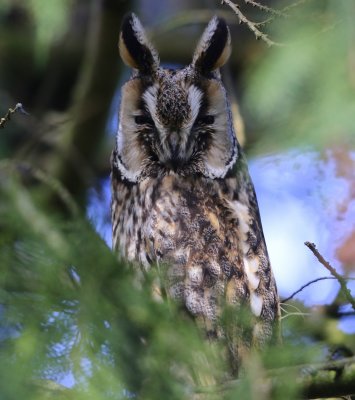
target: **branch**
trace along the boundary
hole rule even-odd
[[[6,114],[3,118],[0,119],[0,128],[4,128],[7,122],[11,120],[11,117],[13,113],[19,112],[25,115],[30,115],[24,109],[22,103],[17,103],[15,107],[13,109],[9,108]]]
[[[5,159],[0,161],[0,173],[2,170],[6,170],[8,174],[14,173],[19,173],[19,176],[23,177],[29,175],[45,185],[58,196],[58,197],[67,208],[70,212],[72,216],[79,216],[79,207],[70,193],[62,184],[61,182],[46,172],[36,167],[25,161],[9,160]]]
[[[310,0],[299,0],[289,5],[284,7],[281,11],[283,13],[285,13],[285,11],[288,11],[304,3]]]
[[[288,12],[288,11],[310,0],[299,0],[287,6],[280,10],[276,10],[272,8],[263,5],[251,0],[243,0],[248,4],[252,4],[253,6],[265,11],[272,15],[271,16],[265,20],[260,22],[254,23],[256,27],[264,26],[269,23],[273,21],[276,17],[282,17],[280,16],[287,18],[291,16]]]
[[[303,390],[302,390],[306,397],[310,399],[336,397],[351,395],[355,393],[355,356],[337,361],[327,363],[322,366],[317,368],[316,371],[312,371],[300,379],[300,383]]]
[[[71,400],[77,399],[78,394],[75,389],[68,388],[51,380],[42,379],[37,381],[29,382],[25,382],[25,384],[28,388],[31,394],[34,392],[37,394],[36,398],[42,398],[47,399],[54,398],[58,400]]]
[[[321,277],[310,281],[302,286],[288,297],[286,299],[282,299],[281,302],[284,303],[285,303],[293,298],[304,289],[312,284],[322,280],[333,280],[337,278],[333,277]]]
[[[234,11],[238,18],[240,22],[241,23],[245,23],[249,29],[253,32],[257,40],[260,39],[262,40],[270,46],[275,45],[282,45],[280,44],[275,42],[270,39],[267,34],[264,33],[258,29],[258,23],[253,22],[248,19],[242,12],[240,9],[239,5],[236,4],[230,0],[222,0],[221,5],[226,4]]]
[[[265,11],[276,16],[289,16],[283,12],[261,4],[255,1],[251,0],[244,0],[246,4],[249,4],[263,11]]]
[[[341,287],[341,289],[344,295],[347,300],[352,306],[355,311],[355,300],[352,296],[350,290],[347,288],[346,283],[346,279],[337,272],[330,264],[330,263],[326,261],[316,248],[315,244],[310,242],[305,242],[305,244],[313,253],[318,260],[338,281]]]
[[[338,397],[355,393],[355,357],[350,357],[339,360],[325,363],[313,364],[307,364],[283,368],[273,369],[266,372],[265,380],[274,388],[285,384],[285,377],[290,377],[295,371],[298,375],[297,382],[301,391],[307,399]],[[197,393],[217,393],[226,391],[235,387],[243,382],[243,378],[229,381],[220,386],[200,387],[195,389]]]

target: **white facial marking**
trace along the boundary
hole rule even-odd
[[[191,112],[191,118],[187,121],[186,126],[186,128],[191,128],[195,121],[197,117],[200,110],[202,95],[202,93],[199,88],[198,88],[194,85],[193,85],[189,87],[188,92],[188,101],[190,106]]]
[[[212,143],[208,152],[204,155],[205,167],[204,175],[210,178],[224,178],[228,171],[234,164],[238,156],[236,138],[231,123],[231,117],[228,111],[228,103],[226,97],[226,93],[220,83],[216,82],[210,82],[207,88],[208,108],[207,113],[214,116],[215,120],[213,125],[214,131],[212,135]]]
[[[129,169],[123,164],[119,158],[116,158],[115,163],[119,170],[122,175],[127,179],[132,182],[137,182],[139,176],[141,172],[139,166],[135,169]],[[117,148],[118,156],[122,156],[124,144],[123,142],[122,126],[120,122],[116,138]],[[138,159],[138,152],[139,151],[135,150],[130,152],[126,161],[127,165],[131,165],[130,163],[133,158],[134,162]]]
[[[157,114],[156,110],[157,104],[157,95],[158,87],[155,83],[155,85],[151,86],[143,93],[142,97],[146,104],[150,114],[154,121],[156,122],[157,118]]]

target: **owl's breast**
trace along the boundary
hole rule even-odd
[[[142,237],[144,244],[141,248],[138,257],[142,262],[147,258],[166,266],[165,273],[166,288],[172,297],[183,301],[190,312],[194,315],[202,315],[213,321],[217,318],[217,303],[232,289],[234,302],[248,298],[248,289],[245,283],[238,239],[238,225],[216,182],[205,179],[183,179],[173,175],[151,183],[150,187],[145,192],[147,197],[144,202],[149,208],[147,216],[142,226]]]
[[[152,256],[156,259],[170,260],[184,264],[190,261],[199,259],[203,256],[217,257],[224,246],[226,232],[229,214],[228,208],[223,206],[223,201],[219,196],[218,189],[212,181],[181,178],[173,175],[165,177],[153,186],[149,215],[144,226],[144,236],[148,237],[153,251]]]
[[[255,316],[270,321],[274,320],[277,310],[277,293],[257,215],[246,193],[240,187],[239,200],[232,199],[228,192],[228,183],[224,182],[224,188],[219,181],[202,178],[192,178],[171,175],[156,179],[146,179],[125,192],[120,190],[122,201],[112,205],[118,221],[114,228],[114,244],[127,259],[139,261],[147,270],[153,264],[159,264],[159,270],[163,272],[164,288],[171,297],[182,302],[192,315],[212,323],[218,319],[225,303],[235,306],[248,305]]]

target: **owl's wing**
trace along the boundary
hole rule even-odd
[[[253,329],[253,340],[256,345],[261,345],[273,335],[273,327],[274,321],[279,319],[279,300],[275,281],[272,270],[264,236],[256,193],[248,169],[247,163],[244,154],[239,147],[239,157],[231,171],[226,175],[225,184],[228,186],[230,199],[228,202],[232,213],[236,219],[238,239],[242,262],[242,267],[245,273],[247,283],[248,287],[250,308],[253,315],[257,317],[257,322]]]

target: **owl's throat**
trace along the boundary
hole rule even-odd
[[[189,158],[186,153],[186,149],[181,142],[181,139],[178,132],[172,132],[168,137],[166,141],[163,146],[164,148],[162,152],[162,163],[166,169],[171,170],[175,172],[182,169],[187,162]]]
[[[182,158],[175,157],[167,160],[166,160],[164,164],[165,168],[174,172],[178,172],[179,171],[183,168],[186,163],[185,160],[180,159]]]

